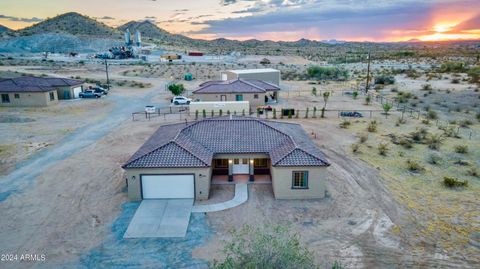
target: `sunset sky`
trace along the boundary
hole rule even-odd
[[[355,41],[404,41],[412,39],[427,41],[458,39],[480,39],[480,0],[398,0],[394,1],[376,0],[265,0],[258,1],[248,0],[80,0],[0,0],[0,24],[13,29],[19,29],[66,12],[74,11],[92,17],[111,26],[116,26],[131,20],[151,20],[164,30],[193,37],[210,39],[222,37],[242,40],[254,38],[262,40],[282,40],[291,41],[303,38],[318,40],[333,39]]]

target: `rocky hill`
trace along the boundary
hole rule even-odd
[[[147,20],[145,21],[131,21],[125,24],[118,27],[117,30],[123,32],[129,29],[131,33],[133,33],[138,30],[142,35],[143,40],[156,41],[163,44],[170,45],[185,45],[193,41],[193,39],[187,37],[182,35],[172,34],[160,28],[157,25]]]
[[[0,33],[9,32],[12,30],[10,29],[9,28],[2,25],[0,25]]]
[[[102,37],[113,37],[120,38],[119,33],[114,29],[104,24],[86,16],[74,12],[70,12],[54,17],[15,32],[19,35],[24,36],[38,34],[52,33],[61,34],[69,34],[77,36]]]

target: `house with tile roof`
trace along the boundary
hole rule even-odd
[[[198,88],[193,91],[194,99],[197,99],[201,101],[249,101],[251,109],[256,109],[256,107],[265,105],[267,101],[277,100],[278,96],[279,87],[269,82],[266,82],[261,80],[237,78],[232,80],[209,81],[201,84]]]
[[[226,116],[192,122],[173,124],[161,126],[121,168],[126,169],[129,197],[134,200],[170,198],[194,198],[198,200],[208,199],[211,184],[226,184],[243,180],[253,183],[271,184],[276,199],[293,199],[322,198],[325,194],[326,169],[330,164],[324,155],[301,127],[297,124],[265,120],[248,117]]]
[[[0,106],[11,106],[38,107],[47,106],[58,103],[58,99],[69,99],[78,98],[79,93],[81,92],[84,81],[62,78],[41,77],[26,76],[14,78],[4,79],[0,80],[0,95],[1,97]]]

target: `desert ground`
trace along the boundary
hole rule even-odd
[[[117,83],[109,95],[98,100],[75,100],[47,108],[1,108],[0,123],[0,198],[0,238],[0,253],[46,254],[45,262],[1,263],[1,268],[207,268],[210,261],[223,259],[223,241],[229,239],[229,230],[248,224],[258,225],[272,223],[286,225],[299,234],[303,243],[314,253],[317,263],[324,269],[338,261],[347,268],[477,268],[480,261],[479,177],[474,172],[480,164],[480,126],[476,115],[480,101],[477,86],[460,79],[460,83],[452,83],[451,74],[431,79],[424,74],[414,79],[402,74],[395,75],[396,83],[379,89],[379,96],[392,100],[407,92],[412,93],[406,102],[396,102],[389,113],[385,114],[377,98],[366,104],[364,94],[354,98],[351,93],[357,89],[358,82],[330,82],[312,85],[309,81],[283,80],[279,103],[273,105],[276,109],[287,108],[298,109],[300,114],[291,118],[277,116],[276,120],[299,123],[325,153],[332,164],[328,169],[327,198],[319,200],[275,200],[270,185],[249,185],[249,202],[230,210],[205,214],[192,214],[187,236],[182,239],[123,239],[123,234],[139,203],[129,201],[126,193],[125,174],[121,166],[161,124],[195,120],[194,116],[169,114],[149,119],[140,117],[133,121],[131,114],[150,104],[167,109],[170,95],[165,89],[166,84],[181,78],[171,76],[196,71],[203,75],[192,81],[181,81],[189,92],[202,81],[215,78],[217,71],[237,66],[213,65],[149,65],[110,65],[111,79]],[[19,65],[0,66],[0,71],[104,80],[103,65],[88,63],[82,65],[68,63],[63,67]],[[425,140],[408,146],[398,141],[423,127],[428,134],[451,134],[442,138],[438,148],[433,150]],[[226,201],[233,196],[233,186],[217,186],[212,189],[211,202]],[[468,187],[452,189],[442,186],[442,176],[454,176],[468,181]],[[324,104],[322,93],[326,91],[331,92],[325,118],[320,118],[320,110],[313,119],[313,107],[320,109]],[[338,116],[340,111],[360,111],[364,117],[344,119]],[[384,156],[379,154],[379,143],[385,143],[388,149]],[[456,152],[457,145],[467,145],[468,150],[462,153]],[[366,126],[376,121],[376,130],[369,132]],[[308,62],[296,58],[297,69]],[[431,163],[431,155],[440,155],[440,160]],[[422,90],[424,84],[430,84],[433,90]],[[411,162],[416,162],[419,169],[411,169]],[[312,95],[312,87],[318,88],[317,96]],[[429,114],[429,110],[437,112],[436,118]],[[286,61],[280,57],[271,62]],[[307,106],[310,114],[305,117]]]

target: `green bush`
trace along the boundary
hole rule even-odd
[[[395,82],[395,78],[392,76],[385,75],[382,75],[375,77],[375,84],[380,84],[385,85],[394,84]]]
[[[308,77],[312,79],[323,80],[345,80],[349,78],[349,74],[347,70],[343,69],[339,69],[338,67],[332,67],[316,66],[312,66],[307,69],[307,73]]]
[[[221,262],[214,260],[212,267],[216,269],[229,269],[244,268],[248,269],[263,268],[290,268],[303,269],[318,268],[314,260],[314,254],[301,244],[299,235],[291,232],[289,229],[281,226],[268,226],[262,227],[246,225],[239,230],[235,230],[231,232],[231,240],[224,242],[224,247],[223,251],[226,256],[225,260]]]
[[[181,95],[185,90],[184,85],[182,84],[171,84],[168,86],[168,90],[175,96]]]
[[[445,186],[450,188],[463,187],[467,187],[468,185],[468,180],[462,181],[454,177],[450,177],[446,176],[443,178],[443,182]]]
[[[440,134],[432,134],[427,137],[426,141],[425,141],[429,148],[434,150],[438,150],[443,141],[443,136]]]
[[[471,169],[467,170],[467,175],[474,177],[480,177],[480,174],[476,168],[469,168]]]
[[[388,115],[389,111],[393,108],[393,105],[389,103],[384,103],[382,107],[386,115],[387,113]]]
[[[363,134],[359,136],[359,142],[361,143],[365,143],[368,139],[368,134]]]
[[[360,145],[358,144],[352,144],[351,147],[353,153],[355,153],[359,152]]]
[[[454,148],[455,152],[460,154],[464,154],[468,153],[468,146],[466,145],[456,145]]]
[[[431,120],[433,120],[438,119],[438,115],[436,111],[430,110],[429,110],[427,114],[427,118]]]

